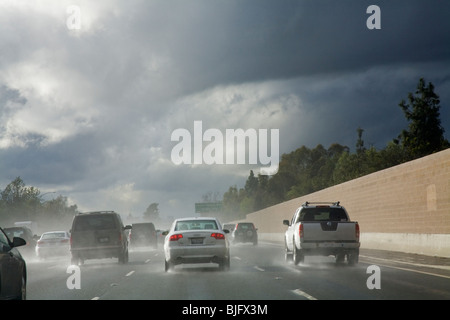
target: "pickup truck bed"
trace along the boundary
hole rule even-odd
[[[351,221],[345,208],[339,205],[339,202],[331,203],[312,203],[306,202],[296,210],[291,221],[285,219],[283,222],[288,228],[285,233],[285,254],[287,262],[293,260],[295,264],[302,262],[305,256],[312,255],[322,255],[326,256],[331,255],[335,256],[337,262],[343,262],[347,258],[348,263],[352,265],[358,262],[360,242],[359,241],[359,226],[357,222]]]

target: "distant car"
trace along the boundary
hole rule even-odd
[[[14,237],[10,240],[4,231],[0,227],[0,300],[13,299],[26,300],[26,288],[27,278],[26,263],[17,248],[18,247],[26,245],[26,241],[19,237]]]
[[[129,239],[130,247],[134,248],[143,247],[150,247],[157,248],[158,244],[157,232],[153,223],[150,222],[146,223],[136,223],[132,224],[132,228],[129,234]]]
[[[165,256],[165,271],[172,269],[175,265],[187,263],[218,263],[220,270],[229,270],[230,266],[230,253],[228,241],[225,236],[228,231],[222,230],[220,222],[215,218],[200,217],[200,218],[193,217],[187,218],[176,219],[173,223],[169,231],[165,232],[164,252]]]
[[[70,244],[71,256],[71,264],[83,264],[85,260],[90,259],[117,258],[119,263],[128,263],[128,240],[126,230],[132,229],[130,225],[124,226],[119,214],[113,211],[96,211],[94,212],[80,213],[75,216],[72,223]]]
[[[242,223],[237,223],[235,228],[233,232],[232,233],[231,240],[233,243],[237,243],[241,242],[242,243],[251,242],[255,245],[259,244],[258,243],[258,239],[257,228],[255,228],[254,224],[250,222],[240,222]]]
[[[65,231],[52,231],[43,233],[37,243],[35,250],[37,257],[41,259],[49,257],[56,256],[68,255],[70,252],[70,234]]]
[[[26,256],[30,255],[34,255],[36,243],[36,240],[37,236],[33,236],[32,231],[27,227],[9,227],[3,229],[6,234],[11,241],[14,237],[19,237],[25,240],[26,244],[18,250]]]

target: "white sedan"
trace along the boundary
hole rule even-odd
[[[50,231],[42,234],[40,238],[37,242],[35,249],[37,257],[41,259],[52,256],[57,256],[68,255],[70,252],[70,234],[65,231]]]
[[[221,224],[216,218],[196,217],[190,218],[181,218],[174,221],[169,231],[162,233],[166,235],[164,244],[165,262],[165,270],[168,271],[176,265],[186,263],[186,264],[195,263],[218,263],[221,270],[229,270],[230,264],[229,243],[225,236],[228,230],[222,230]]]

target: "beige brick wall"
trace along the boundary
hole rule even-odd
[[[444,234],[450,236],[450,148],[438,153],[368,175],[304,196],[249,214],[246,220],[254,222],[260,233],[284,233],[287,227],[282,224],[282,219],[290,219],[296,208],[305,201],[341,201],[342,205],[346,207],[351,219],[359,222],[362,233],[418,234]]]

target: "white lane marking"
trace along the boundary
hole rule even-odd
[[[131,271],[124,276],[128,277],[131,276],[135,271],[133,271],[135,270]]]
[[[303,291],[299,289],[296,289],[292,291],[293,293],[304,297],[308,299],[309,300],[316,300],[318,299],[314,297]]]
[[[264,269],[257,266],[254,266],[254,270],[255,269],[259,271],[264,272],[265,270]]]
[[[450,276],[443,275],[435,273],[428,272],[422,271],[406,268],[389,265],[377,263],[375,262],[374,264],[379,266],[396,269],[399,270],[413,272],[428,275],[450,279]],[[365,263],[367,263],[366,261]]]
[[[237,260],[242,260],[240,257],[236,256],[232,257]]]
[[[91,299],[92,300],[98,300],[101,298],[97,296]]]
[[[145,262],[146,264],[150,262],[151,260],[152,259],[147,259]]]

